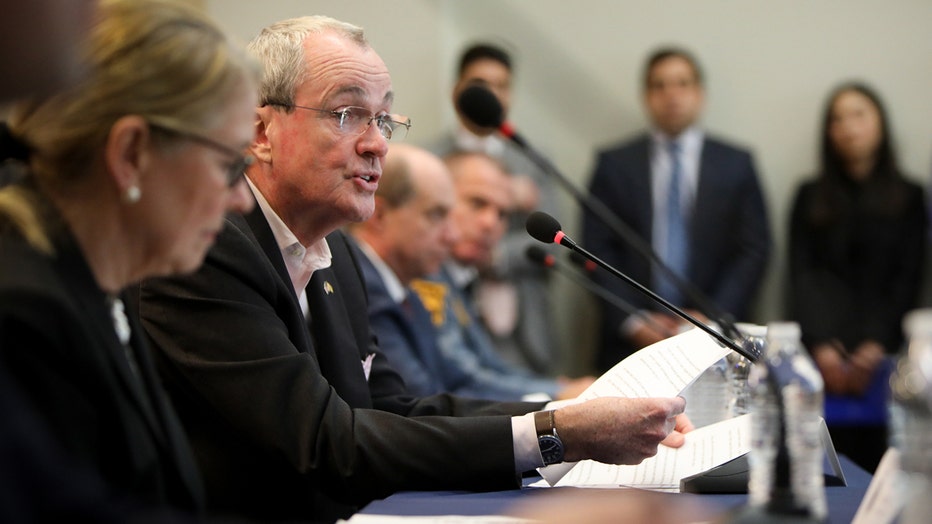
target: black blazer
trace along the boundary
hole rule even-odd
[[[837,218],[820,225],[811,218],[817,204],[821,183],[817,180],[808,180],[800,185],[793,203],[789,226],[789,317],[800,322],[804,341],[809,347],[836,338],[851,350],[867,340],[878,341],[891,353],[899,351],[902,340],[902,317],[917,306],[927,243],[927,214],[923,188],[905,179],[890,184],[900,190],[902,198],[896,209],[886,213],[879,212],[873,208],[872,198],[892,189],[872,181],[857,183],[847,180],[832,192],[832,202]]]
[[[691,220],[691,247],[686,278],[723,310],[740,320],[747,318],[752,301],[761,283],[771,249],[771,237],[767,211],[751,154],[706,136],[702,145],[696,201]],[[596,167],[589,186],[590,194],[599,199],[650,245],[653,213],[650,159],[651,137],[643,135],[633,140],[599,153]],[[651,264],[593,214],[586,212],[583,217],[583,243],[587,249],[648,288],[652,283]],[[604,302],[598,365],[599,369],[608,369],[633,350],[618,331],[627,314]],[[640,309],[656,309],[661,308],[619,279],[600,271],[596,278],[600,283]]]
[[[158,381],[138,323],[130,319],[133,332],[131,343],[138,364],[139,378],[129,369],[124,350],[115,333],[104,294],[97,285],[74,239],[63,230],[55,240],[56,255],[48,256],[35,250],[11,231],[0,234],[0,352],[3,365],[32,404],[54,437],[79,468],[96,472],[116,491],[151,506],[172,506],[188,511],[199,511],[203,505],[203,493],[195,463],[180,424]]]
[[[332,500],[357,505],[402,489],[501,489],[518,487],[514,469],[510,416],[541,407],[539,403],[500,404],[441,395],[421,399],[405,395],[403,383],[378,351],[368,327],[365,291],[358,265],[340,231],[327,237],[333,256],[332,267],[315,272],[307,288],[311,320],[305,321],[271,230],[258,207],[248,217],[231,216],[201,269],[189,277],[146,282],[141,288],[141,315],[164,366],[167,384],[187,428],[204,475],[211,509],[262,519],[332,519],[353,510],[336,506]],[[367,383],[361,361],[374,352],[372,371]]]

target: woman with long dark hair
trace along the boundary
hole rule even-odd
[[[922,187],[906,179],[897,165],[887,114],[877,93],[861,83],[847,83],[835,89],[828,98],[822,128],[821,163],[817,177],[800,185],[791,214],[789,252],[791,317],[801,323],[804,340],[823,375],[827,394],[863,396],[881,368],[884,356],[897,351],[902,342],[901,318],[917,305],[926,242],[927,216]],[[850,431],[833,431],[837,447],[867,468],[873,468],[886,446],[884,427],[864,429],[853,436]]]

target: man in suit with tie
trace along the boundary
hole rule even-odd
[[[679,278],[692,284],[719,309],[737,319],[746,319],[764,273],[772,245],[765,203],[750,153],[708,135],[698,124],[704,101],[703,74],[694,56],[680,48],[659,49],[648,58],[644,75],[644,100],[651,127],[649,131],[619,145],[600,152],[589,189],[592,196],[599,199],[654,249],[661,259]],[[598,367],[606,370],[633,351],[673,334],[680,328],[680,320],[626,284],[603,272],[596,276],[600,283],[642,310],[656,322],[650,325],[603,302]],[[661,296],[683,308],[700,308],[694,296],[661,271],[600,218],[587,210],[583,217],[583,243],[589,250],[637,281],[657,291]],[[655,324],[667,328],[659,332],[650,326]]]
[[[187,430],[204,477],[209,509],[222,514],[233,514],[261,520],[332,520],[349,514],[366,502],[402,489],[502,489],[518,487],[520,473],[548,463],[589,458],[611,463],[635,463],[655,453],[659,441],[681,445],[683,436],[672,429],[686,429],[681,398],[649,399],[602,398],[545,413],[543,403],[503,403],[440,395],[414,398],[379,350],[369,327],[365,289],[358,260],[339,227],[370,217],[390,140],[403,139],[410,121],[391,112],[393,95],[390,72],[358,27],[325,17],[313,16],[281,21],[263,29],[249,47],[264,65],[254,142],[248,150],[255,160],[245,174],[258,205],[247,216],[230,216],[200,270],[190,276],[145,282],[141,289],[140,313],[158,355],[164,380]]]

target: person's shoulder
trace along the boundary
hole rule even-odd
[[[31,246],[28,242],[17,235],[7,234],[0,237],[0,290],[7,292],[13,290],[26,290],[51,292],[57,289],[55,283],[61,279],[54,270],[52,262],[53,254],[46,254]]]
[[[800,181],[797,186],[799,190],[803,190],[808,191],[814,190],[820,183],[820,178],[818,174],[809,174],[801,177]]]
[[[55,269],[52,256],[39,251],[17,237],[3,236],[0,240],[0,316],[7,322],[14,317],[29,323],[37,322],[47,327],[52,320],[61,321],[66,317],[73,316],[74,309],[61,276]]]
[[[796,184],[794,200],[799,201],[810,197],[817,189],[819,185],[819,176],[816,174],[809,174],[802,177],[800,182]]]
[[[917,182],[915,178],[910,176],[906,174],[901,173],[899,178],[910,193],[917,193],[921,194],[925,192],[925,188],[921,184]]]
[[[899,178],[905,189],[907,197],[907,206],[924,207],[927,205],[926,190],[920,183],[916,182],[914,178],[901,174]]]
[[[629,136],[603,146],[598,149],[599,156],[622,156],[636,152],[640,152],[648,147],[650,143],[650,135],[643,131],[633,135]]]
[[[712,151],[730,154],[737,154],[751,156],[751,148],[743,143],[712,133],[706,132],[703,137],[703,148],[707,151]]]

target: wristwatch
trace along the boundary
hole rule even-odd
[[[553,411],[540,411],[534,413],[535,426],[538,439],[539,448],[543,459],[544,465],[549,465],[562,462],[564,457],[564,445],[555,428]]]

